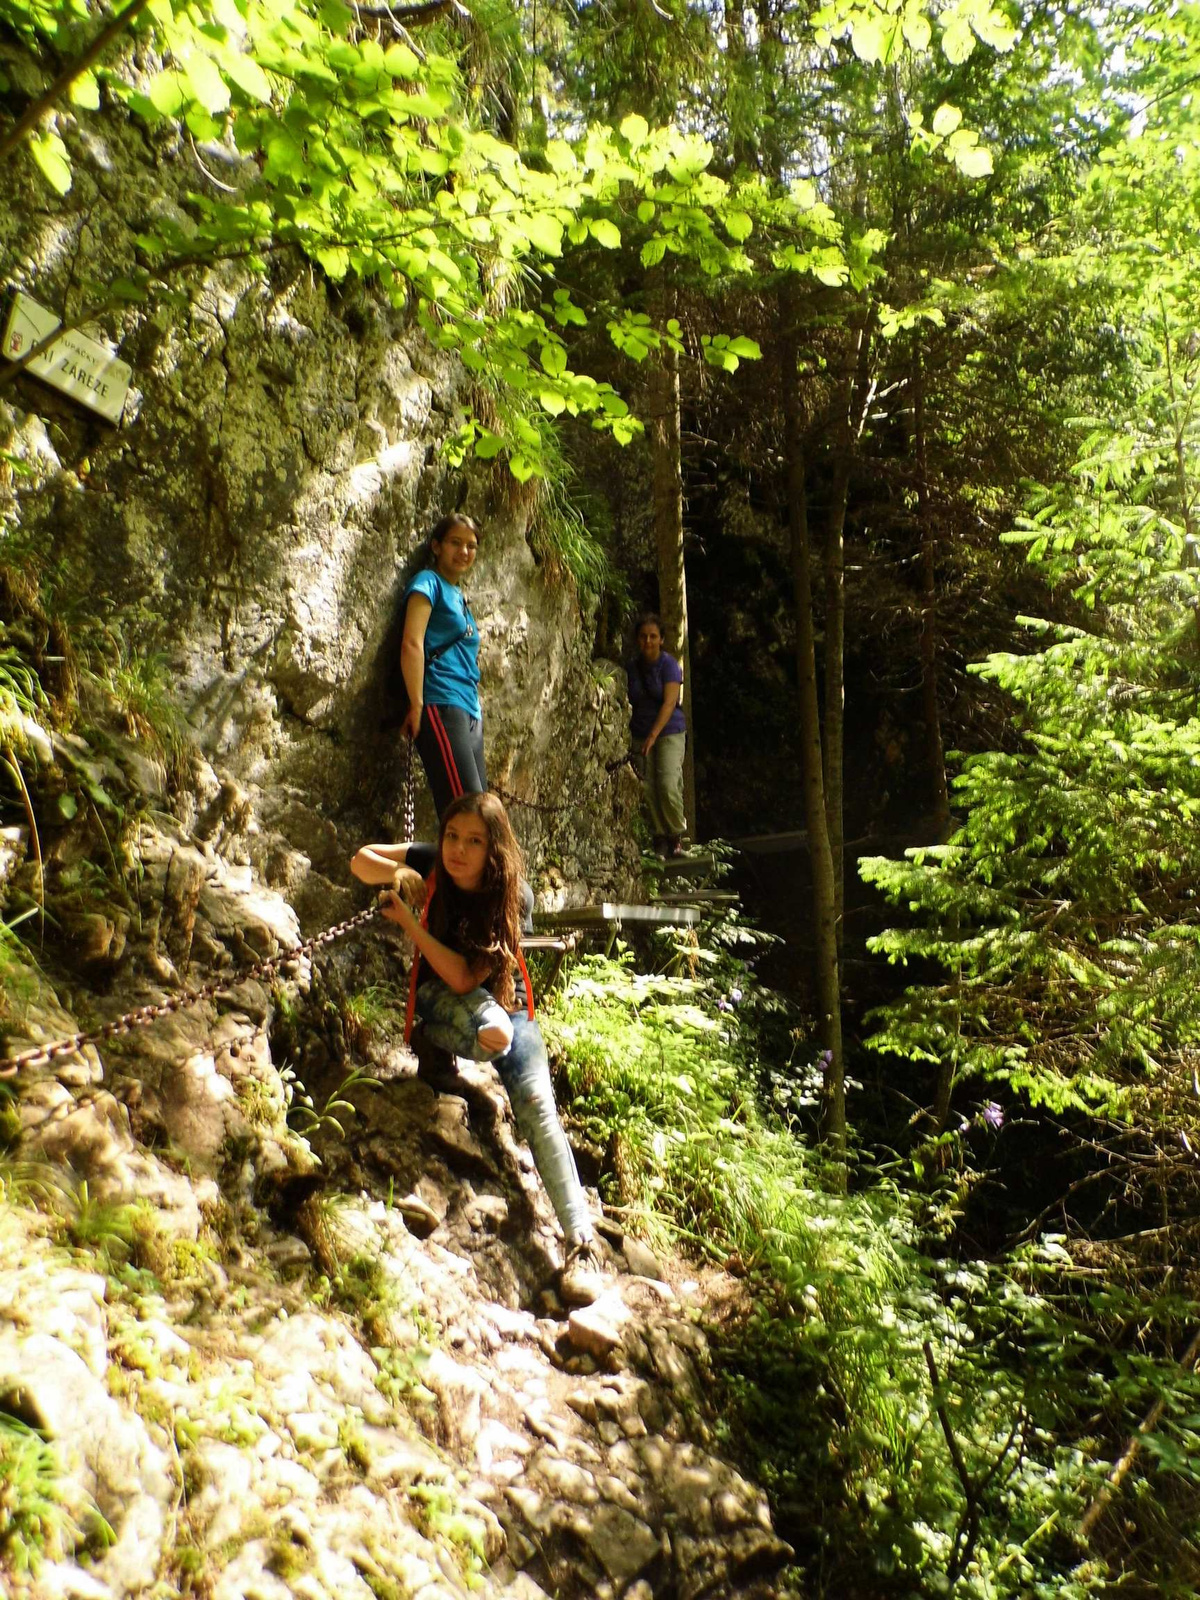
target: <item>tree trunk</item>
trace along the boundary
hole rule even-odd
[[[913,453],[915,465],[920,546],[921,600],[921,625],[919,651],[926,757],[932,780],[936,840],[944,844],[950,833],[950,815],[938,692],[936,585],[936,531],[930,502],[925,421],[925,396],[923,360],[918,346],[912,369],[913,415]],[[939,1063],[932,1112],[935,1137],[942,1135],[948,1123],[957,1068],[957,1048],[955,1044]],[[958,911],[953,912],[953,932],[958,933]],[[961,974],[956,974],[954,982],[956,996],[961,984]]]
[[[862,423],[869,400],[869,370],[872,335],[869,311],[850,326],[845,373],[839,385],[834,467],[824,553],[825,615],[825,710],[823,734],[825,805],[833,864],[837,938],[840,957],[844,922],[844,734],[845,688],[844,661],[845,639],[844,536],[849,484]]]
[[[932,781],[937,842],[944,843],[949,833],[949,803],[940,715],[937,654],[938,636],[935,577],[936,569],[936,534],[930,502],[925,425],[925,396],[923,363],[919,348],[913,362],[913,450],[915,463],[921,560],[920,564],[922,617],[919,650],[921,669],[921,687],[927,763]]]
[[[679,363],[677,353],[663,345],[655,360],[650,383],[650,439],[653,469],[653,516],[659,583],[659,606],[667,648],[678,657],[684,676],[683,704],[688,727],[684,773],[684,808],[692,840],[699,839],[694,762],[695,724],[694,713],[695,697],[691,671],[684,545]],[[668,287],[655,295],[659,310],[658,324],[663,328],[674,313],[674,292]]]
[[[817,986],[822,1041],[827,1054],[822,1109],[824,1135],[835,1161],[844,1162],[846,1143],[844,1063],[841,1027],[837,900],[825,794],[817,676],[801,410],[798,383],[798,358],[794,285],[786,280],[779,292],[781,374],[790,548],[796,612],[798,681],[800,701],[800,744],[806,820],[809,838],[817,948]]]

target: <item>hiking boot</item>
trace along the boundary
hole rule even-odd
[[[589,1237],[575,1242],[568,1250],[565,1264],[560,1273],[558,1283],[558,1293],[564,1304],[570,1307],[581,1307],[589,1305],[599,1298],[605,1287],[605,1276],[598,1246],[593,1238]]]
[[[417,1078],[435,1092],[457,1092],[462,1080],[458,1070],[456,1057],[450,1052],[429,1042],[419,1024],[414,1026],[409,1043],[417,1062]]]

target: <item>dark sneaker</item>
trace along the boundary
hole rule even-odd
[[[558,1293],[566,1306],[582,1307],[589,1305],[599,1298],[606,1286],[602,1260],[595,1240],[590,1237],[576,1242],[568,1251],[565,1264],[559,1276]]]
[[[456,1059],[450,1052],[427,1041],[420,1026],[416,1024],[412,1031],[409,1045],[417,1060],[417,1078],[436,1092],[453,1092],[461,1081]]]

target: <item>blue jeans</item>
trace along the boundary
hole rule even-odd
[[[482,987],[460,996],[438,979],[424,982],[417,991],[416,1010],[421,1019],[423,1037],[433,1045],[473,1061],[493,1061],[510,1101],[517,1125],[530,1147],[537,1170],[560,1222],[569,1247],[592,1236],[591,1222],[575,1162],[557,1114],[545,1045],[538,1024],[523,1011],[509,1013]],[[507,1023],[512,1028],[512,1043],[503,1051],[490,1050],[479,1041],[479,1031]]]

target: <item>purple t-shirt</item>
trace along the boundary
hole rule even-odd
[[[649,664],[639,655],[628,665],[627,672],[629,696],[632,708],[631,733],[634,739],[643,739],[648,736],[662,707],[665,683],[683,684],[683,673],[678,661],[664,650],[655,662]],[[686,732],[686,725],[681,706],[677,705],[661,734],[666,735]]]

